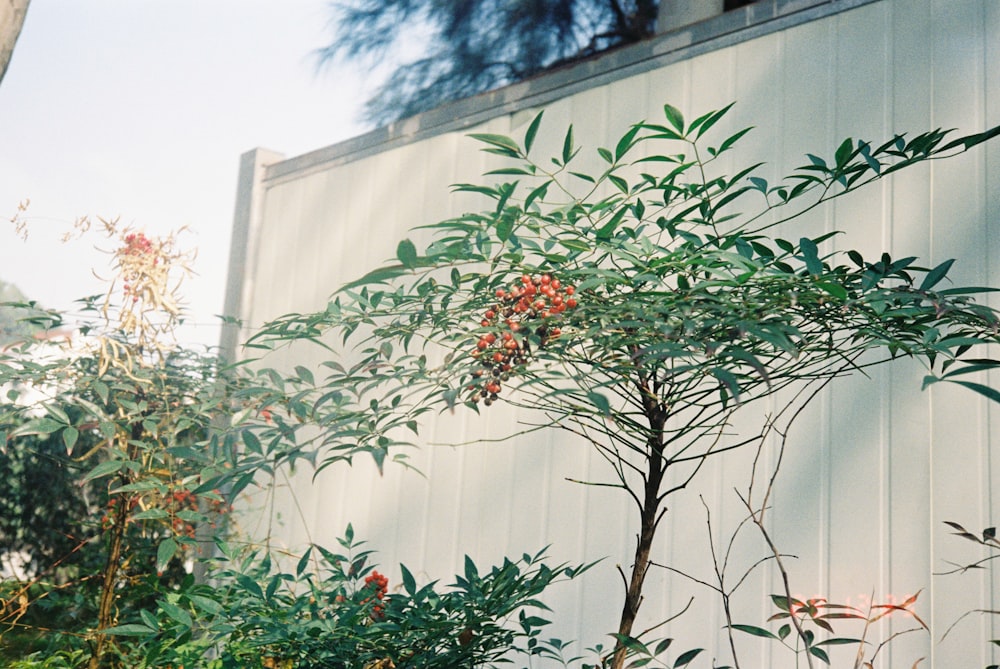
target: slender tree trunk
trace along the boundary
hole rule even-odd
[[[662,438],[665,416],[651,399],[646,408],[651,430],[648,442],[647,461],[647,475],[645,483],[640,528],[632,568],[621,615],[618,633],[624,636],[632,636],[633,627],[642,601],[642,589],[650,563],[650,555],[661,509],[660,491],[666,468],[663,458],[663,447]],[[619,640],[615,647],[611,669],[623,669],[628,649]]]
[[[127,495],[120,495],[115,509],[109,540],[107,560],[102,575],[101,589],[94,643],[92,647],[92,654],[88,664],[88,669],[99,669],[106,649],[108,637],[103,631],[112,626],[114,621],[114,603],[116,595],[116,584],[125,548],[125,536],[131,509]],[[137,441],[142,438],[143,428],[141,421],[137,421],[131,425],[130,440]],[[138,454],[136,446],[131,443],[127,446],[128,459],[132,461],[137,460]],[[119,483],[123,486],[132,482],[129,475],[123,472],[119,476]]]
[[[2,82],[12,55],[17,40],[20,34],[27,11],[30,0],[0,0],[0,82]]]
[[[112,523],[112,533],[109,539],[109,544],[107,560],[103,571],[95,639],[88,669],[99,669],[107,641],[107,635],[102,631],[112,626],[116,582],[121,560],[125,531],[129,513],[127,497],[121,496],[116,507]]]

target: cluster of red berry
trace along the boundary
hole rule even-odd
[[[120,495],[110,497],[108,501],[106,510],[102,517],[101,521],[102,529],[106,531],[112,526],[115,521],[115,517],[119,504],[122,499]],[[139,496],[133,496],[128,498],[127,503],[128,514],[125,520],[126,524],[133,522],[131,515],[133,511],[137,506],[139,502]]]
[[[176,490],[166,496],[147,503],[164,509],[169,513],[171,529],[176,536],[194,537],[196,529],[194,524],[178,516],[179,512],[188,511],[198,512],[200,499],[206,499],[209,515],[221,516],[233,511],[231,506],[221,499],[200,498],[188,490]],[[104,530],[109,529],[114,521],[114,514],[122,497],[114,496],[109,501],[101,522]],[[132,515],[140,503],[139,495],[128,498],[128,515],[126,519],[126,524],[134,522]],[[219,496],[219,490],[214,490],[215,494]],[[214,521],[210,523],[212,527],[216,526]]]
[[[124,238],[125,244],[124,253],[128,255],[141,255],[149,253],[153,250],[152,242],[142,233],[130,233]]]
[[[388,578],[376,571],[374,571],[364,579],[365,588],[374,588],[374,598],[377,602],[372,606],[371,617],[374,620],[378,620],[384,617],[384,610],[380,600],[383,600],[388,588]],[[362,604],[372,600],[372,596],[362,600]]]
[[[138,302],[142,288],[140,284],[144,273],[148,272],[148,262],[154,266],[158,264],[159,258],[152,241],[140,232],[127,234],[124,239],[124,246],[118,252],[121,259],[124,282],[123,291],[126,297],[131,297],[132,302]]]
[[[575,289],[572,285],[563,286],[560,280],[548,274],[532,276],[526,274],[508,289],[501,288],[496,291],[497,302],[482,314],[481,327],[494,329],[480,337],[471,355],[478,360],[477,368],[472,372],[473,380],[466,388],[473,392],[470,398],[474,403],[482,400],[487,407],[497,399],[502,383],[508,380],[515,367],[526,364],[531,358],[530,342],[524,335],[526,331],[537,336],[542,347],[550,340],[560,336],[562,330],[552,322],[565,311],[576,307]]]

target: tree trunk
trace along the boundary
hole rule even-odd
[[[0,0],[0,82],[2,82],[12,55],[17,40],[20,34],[27,11],[30,0]]]
[[[648,443],[647,460],[647,470],[641,515],[641,522],[631,574],[621,615],[618,634],[624,636],[632,636],[633,628],[642,600],[642,591],[644,582],[650,563],[650,556],[661,508],[660,491],[666,468],[663,458],[662,434],[666,418],[651,398],[647,403],[646,410],[651,430]],[[627,655],[627,648],[620,640],[616,642],[611,669],[622,669]]]
[[[117,580],[124,541],[124,536],[129,514],[128,501],[127,496],[121,495],[113,517],[107,560],[102,576],[101,596],[99,601],[97,627],[90,660],[88,664],[88,669],[99,669],[105,652],[108,637],[103,631],[112,626],[113,618],[113,608],[115,597]]]

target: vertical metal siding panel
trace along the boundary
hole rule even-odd
[[[665,526],[670,530],[665,558],[691,576],[711,582],[714,568],[711,564],[709,541],[718,541],[736,526],[727,510],[735,508],[735,513],[741,520],[745,513],[736,503],[733,486],[745,487],[745,469],[738,471],[739,455],[732,459],[723,456],[709,459],[690,488],[676,494],[668,503],[670,510],[665,518]],[[658,613],[658,620],[675,615],[694,597],[693,609],[680,618],[671,631],[687,645],[726,648],[725,620],[721,614],[718,597],[703,586],[659,569],[666,604]],[[690,63],[690,89],[684,117],[689,124],[703,114],[723,108],[735,101],[738,74],[745,73],[737,65],[741,52],[735,47],[704,54]],[[727,115],[699,140],[699,154],[704,161],[709,158],[707,147],[716,146],[737,128]],[[706,179],[712,179],[732,172],[732,154],[724,154],[706,167]],[[747,63],[750,77],[765,78],[772,63],[764,60]],[[676,470],[667,485],[676,485],[687,472]],[[774,35],[754,41],[768,51],[767,45],[775,42]],[[733,428],[738,431],[746,422],[738,415]],[[711,510],[711,533],[702,498]]]
[[[829,392],[824,392],[796,421],[781,464],[772,518],[775,540],[780,548],[798,556],[787,564],[796,594],[808,597],[828,592],[828,544],[830,497],[829,468],[832,448],[829,436]],[[774,178],[780,178],[806,162],[805,152],[828,155],[833,142],[835,56],[837,48],[835,23],[828,20],[805,25],[783,34],[782,68],[785,72],[773,97],[781,101],[775,113],[778,123],[761,129],[774,144]],[[783,224],[773,231],[782,237],[794,241],[804,236],[815,237],[828,228],[831,215],[829,207],[823,207],[790,224]],[[782,585],[773,569],[769,593],[779,593]],[[768,614],[774,611],[769,602],[762,598]],[[774,455],[767,465],[775,466]]]
[[[586,560],[604,560],[594,568],[595,576],[581,584],[578,594],[582,616],[578,633],[596,639],[614,629],[617,625],[623,586],[614,563],[630,564],[635,548],[636,525],[632,520],[634,507],[624,491],[608,488],[586,487],[579,491],[583,494],[579,512],[582,554]],[[600,89],[601,98],[592,98],[595,107],[591,114],[590,132],[578,138],[589,158],[587,169],[599,174],[608,165],[596,156],[598,146],[614,151],[619,138],[635,123],[647,117],[648,98],[656,93],[650,91],[648,79],[642,76],[620,80]],[[613,475],[607,462],[595,452],[594,446],[575,436],[572,445],[582,456],[582,481],[612,482]],[[637,172],[637,168],[626,168],[621,174],[631,175]],[[637,148],[628,160],[634,160],[643,154]],[[657,601],[650,599],[649,608],[657,607]]]
[[[812,54],[829,52],[829,31],[820,23],[800,26],[795,30],[744,43],[737,47],[738,70],[735,115],[737,121],[731,131],[751,125],[757,128],[741,141],[736,168],[764,161],[757,174],[775,186],[791,166],[800,164],[803,150],[816,145],[815,129],[823,127],[829,78],[826,65]],[[786,561],[795,595],[815,591],[817,561],[810,541],[818,526],[817,494],[821,487],[814,487],[823,444],[812,412],[801,417],[784,453],[772,508],[766,516],[769,532],[781,550],[801,557]],[[774,565],[769,561],[758,567],[756,575],[741,587],[735,602],[735,620],[761,626],[775,610],[769,596],[784,591]],[[722,487],[729,496],[721,500],[730,517],[718,539],[725,542],[748,512],[734,500],[734,488],[746,494],[755,453],[750,450],[724,458],[721,464],[728,474]],[[753,526],[744,527],[730,569],[730,582],[767,553],[767,546]],[[741,634],[735,641],[746,662],[756,666],[782,666],[789,658],[781,648]],[[779,440],[773,434],[763,449],[752,502],[756,508],[763,502],[764,485],[777,463]],[[752,409],[758,413],[779,411],[791,397],[782,395]],[[753,198],[745,198],[742,207],[763,206],[763,196],[758,206]],[[780,235],[796,240],[804,231],[798,230]]]
[[[985,156],[984,179],[986,184],[987,260],[987,285],[994,286],[1000,285],[1000,260],[995,255],[1000,247],[1000,147],[994,141],[984,146]],[[984,46],[985,116],[984,128],[1000,125],[1000,2],[984,2],[984,31],[986,42]],[[997,450],[1000,446],[1000,409],[995,403],[990,403],[987,420],[989,440],[988,461],[989,481],[984,501],[988,506],[988,520],[991,525],[997,521],[998,498],[993,491],[1000,489],[1000,462]],[[1000,570],[993,570],[989,604],[990,610],[997,610],[1000,597]],[[990,639],[996,639],[1000,633],[1000,616],[990,616]],[[992,372],[987,379],[991,387],[997,387],[1000,382],[1000,373]],[[991,648],[990,663],[996,663],[1000,654]],[[991,306],[998,307],[998,301],[995,295],[990,297]],[[993,347],[992,357],[997,357],[997,347]]]
[[[934,408],[932,423],[932,506],[933,565],[938,569],[947,560],[968,550],[943,526],[943,521],[963,518],[967,526],[982,527],[985,523],[983,470],[986,463],[984,438],[986,409],[984,401],[958,388],[934,387],[932,393]],[[933,76],[932,110],[934,126],[955,127],[967,132],[983,126],[982,28],[983,6],[980,1],[944,2],[933,0],[932,11],[933,31],[930,44]],[[983,220],[982,152],[975,152],[932,166],[931,260],[934,264],[949,258],[961,258],[952,273],[955,281],[978,285],[985,276],[985,238]],[[955,580],[934,580],[932,618],[934,628],[945,628],[970,609],[984,608],[985,574],[964,574],[960,588],[970,595],[956,596]],[[962,622],[937,649],[932,659],[938,667],[987,661],[984,642],[989,626],[983,616]]]
[[[320,238],[315,241],[320,258],[313,289],[315,297],[313,308],[321,308],[345,280],[347,268],[345,264],[358,255],[356,232],[364,227],[351,217],[352,200],[358,196],[358,175],[352,167],[339,166],[324,171],[321,190],[318,194],[313,214],[321,223]],[[348,523],[357,523],[362,519],[355,509],[358,501],[349,495],[348,481],[352,471],[345,465],[327,467],[310,485],[321,491],[312,510],[314,516],[313,539],[322,546],[336,546],[336,539],[342,537]],[[318,375],[322,375],[324,356],[322,350],[312,346],[306,354],[311,367]]]
[[[880,601],[886,593],[884,562],[885,511],[884,496],[885,441],[883,432],[885,372],[881,366],[865,377],[857,374],[834,383],[830,389],[830,444],[832,456],[830,463],[829,592],[819,593],[832,601],[866,608],[871,596]],[[878,3],[837,16],[835,97],[834,108],[837,146],[845,137],[881,137],[885,135],[887,18],[886,3]],[[825,244],[825,248],[857,248],[866,256],[880,253],[888,225],[882,188],[877,184],[834,203],[835,228],[844,232],[843,237]],[[884,625],[877,625],[874,633],[882,636]]]
[[[888,522],[888,592],[898,600],[923,588],[917,609],[925,613],[931,610],[931,572],[938,566],[931,563],[930,434],[931,394],[919,391],[924,368],[914,361],[898,360],[888,370],[889,424],[888,431],[890,504]],[[907,132],[911,135],[930,129],[931,66],[929,45],[932,31],[929,0],[892,3],[892,125],[886,130],[891,134]],[[916,256],[930,258],[930,167],[925,165],[897,172],[888,182],[892,213],[892,224],[889,251],[896,257]],[[920,657],[930,657],[932,642],[930,635],[910,633],[900,637],[889,647],[887,661],[904,665]],[[890,631],[896,633],[912,628],[912,621],[894,615],[889,622]]]
[[[442,446],[433,446],[423,449],[428,451],[424,472],[428,477],[423,483],[427,492],[426,516],[422,521],[425,538],[422,557],[413,564],[424,572],[420,576],[425,579],[448,578],[460,568],[461,536],[458,529],[462,503],[462,476],[466,448],[453,449]],[[473,199],[469,194],[450,194],[449,185],[459,181],[468,181],[475,172],[462,172],[466,168],[479,169],[469,165],[467,156],[476,159],[473,142],[464,136],[450,134],[437,139],[433,148],[422,145],[422,152],[428,163],[429,176],[424,197],[429,221],[439,220],[473,207],[466,201]],[[428,441],[439,444],[458,439],[465,440],[469,435],[469,424],[476,419],[466,414],[443,414],[423,427]]]

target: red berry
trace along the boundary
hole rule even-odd
[[[575,299],[571,298],[565,301],[565,305],[566,307],[571,309],[576,307],[577,306],[577,302]]]
[[[565,292],[568,295],[572,295],[576,292],[574,286],[571,285],[566,287]]]

